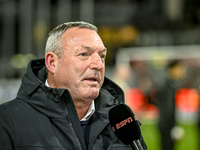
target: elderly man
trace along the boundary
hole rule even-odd
[[[119,86],[104,76],[105,70],[105,61],[107,50],[97,32],[97,28],[93,25],[85,22],[68,22],[60,25],[51,31],[46,44],[45,59],[41,59],[31,60],[28,66],[27,71],[22,79],[22,83],[16,98],[0,106],[0,150],[56,150],[92,150],[131,149],[130,145],[124,145],[116,136],[112,129],[108,119],[108,112],[112,107],[124,102],[124,97],[123,92]],[[147,148],[142,137],[140,140],[145,150]]]

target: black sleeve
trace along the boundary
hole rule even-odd
[[[4,109],[0,107],[0,149],[11,150],[15,150],[13,141],[15,137],[14,134],[15,133],[14,128],[14,124],[11,118],[11,117],[8,112]]]

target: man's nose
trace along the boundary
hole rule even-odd
[[[102,70],[104,66],[104,62],[105,60],[101,58],[102,57],[98,54],[93,54],[91,57],[91,62],[90,67],[91,69]]]

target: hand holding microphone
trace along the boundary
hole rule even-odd
[[[110,109],[109,114],[109,118],[112,128],[116,135],[120,140],[123,143],[127,145],[129,145],[129,143],[134,150],[144,150],[139,140],[141,137],[141,131],[138,123],[133,112],[132,111],[126,104],[120,104]]]

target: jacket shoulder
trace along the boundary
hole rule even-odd
[[[21,104],[25,104],[25,102],[23,100],[15,99],[13,100],[12,100],[5,102],[0,105],[0,109],[8,110],[9,112],[10,108],[12,111],[13,107],[20,107]]]
[[[16,127],[15,122],[13,118],[13,114],[14,114],[13,110],[15,110],[15,107],[13,106],[20,105],[18,104],[22,102],[13,101],[9,101],[0,105],[0,132],[2,136],[0,136],[0,149],[4,148],[5,149],[14,149],[15,142],[14,139],[16,139],[17,135],[16,134]]]
[[[24,101],[23,100],[15,99],[4,103],[0,105],[0,120],[5,119],[9,119],[9,118],[13,120],[16,120],[13,118],[21,118],[20,115],[26,113],[26,110],[30,108],[30,105]],[[9,123],[11,122],[6,122]]]

